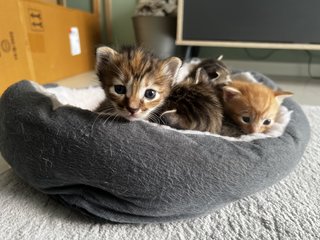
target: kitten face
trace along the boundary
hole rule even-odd
[[[108,103],[108,109],[104,109],[108,114],[121,116],[129,120],[143,119],[147,119],[152,111],[161,105],[170,92],[171,85],[181,65],[181,59],[173,57],[165,60],[160,60],[139,48],[135,49],[125,49],[118,53],[110,48],[106,47],[98,48],[97,70],[99,79],[106,94]]]
[[[254,133],[264,133],[273,125],[279,110],[280,105],[283,99],[292,95],[290,92],[273,91],[267,87],[261,84],[241,81],[233,81],[230,85],[223,88],[223,103],[225,110],[225,114],[229,116],[236,124],[238,124],[242,131],[247,134]]]

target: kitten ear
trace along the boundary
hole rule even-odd
[[[95,69],[98,76],[101,82],[104,74],[105,65],[112,61],[115,55],[116,56],[118,54],[116,51],[108,47],[104,46],[96,49],[96,64]]]
[[[108,62],[113,59],[113,57],[117,55],[118,53],[116,51],[109,47],[104,46],[102,47],[97,48],[96,53],[96,57],[97,67],[101,62],[106,61]]]
[[[238,90],[235,88],[229,86],[225,86],[221,89],[223,89],[223,99],[226,103],[227,102],[236,97],[238,97],[242,95],[242,93]]]
[[[177,78],[179,70],[180,70],[182,63],[181,59],[177,57],[171,57],[162,61],[162,63],[161,68],[164,73],[174,80]]]
[[[222,60],[224,56],[221,54],[222,55],[218,56],[217,60],[220,61]]]
[[[197,68],[195,79],[197,85],[200,82],[207,82],[209,81],[209,77],[205,70],[203,68],[199,68],[198,70]]]
[[[103,59],[108,60],[112,59],[114,56],[118,54],[119,53],[111,48],[104,46],[102,47],[97,48],[96,52],[97,60]]]
[[[275,90],[274,95],[279,104],[281,104],[285,98],[290,97],[294,94],[292,92],[284,91],[276,91]]]

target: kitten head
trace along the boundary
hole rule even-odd
[[[107,100],[109,102],[108,113],[112,115],[121,116],[129,120],[142,119],[147,119],[150,113],[162,104],[169,93],[174,79],[176,78],[178,71],[182,63],[179,58],[173,57],[163,60],[158,59],[150,53],[140,48],[124,48],[119,52],[107,47],[101,47],[97,49],[97,74],[106,94]]]
[[[274,91],[267,87],[261,84],[242,81],[233,81],[230,85],[223,87],[223,103],[226,115],[228,115],[235,123],[239,125],[242,131],[247,134],[254,133],[264,133],[272,126],[275,120],[282,102],[287,97],[292,96],[292,92]]]
[[[189,76],[193,78],[195,78],[198,69],[202,68],[207,74],[210,80],[210,81],[214,86],[219,85],[225,85],[229,83],[231,81],[230,76],[230,71],[226,65],[221,61],[222,57],[222,56],[217,59],[206,59],[202,61],[194,67]]]

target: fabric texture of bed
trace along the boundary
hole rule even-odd
[[[197,240],[212,239],[216,240],[237,239],[259,239],[272,240],[277,239],[290,240],[294,239],[305,240],[319,240],[320,226],[320,197],[319,193],[320,179],[320,106],[302,106],[309,120],[311,127],[311,138],[301,161],[289,176],[267,189],[232,203],[203,217],[176,222],[147,224],[113,224],[97,222],[61,205],[48,196],[33,189],[20,179],[10,170],[0,175],[0,239],[4,240],[21,239],[28,240],[41,239],[56,240],[81,239],[110,240],[119,239],[142,240]]]
[[[66,105],[62,105],[40,87],[27,81],[23,81],[12,86],[5,92],[0,101],[0,151],[17,175],[34,188],[53,197],[63,203],[98,219],[124,223],[141,223],[164,222],[196,217],[209,213],[230,203],[262,190],[276,183],[290,173],[300,160],[308,142],[310,133],[308,121],[300,106],[289,98],[282,104],[291,112],[291,119],[280,137],[257,138],[249,141],[235,141],[210,134],[193,133],[189,131],[176,131],[169,128],[160,127],[143,121],[123,122],[109,121],[88,110]],[[270,79],[258,73],[252,73],[257,80],[272,87],[277,87]]]

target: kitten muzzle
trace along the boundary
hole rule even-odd
[[[136,114],[140,109],[141,108],[135,108],[127,107],[128,112],[132,115]]]

